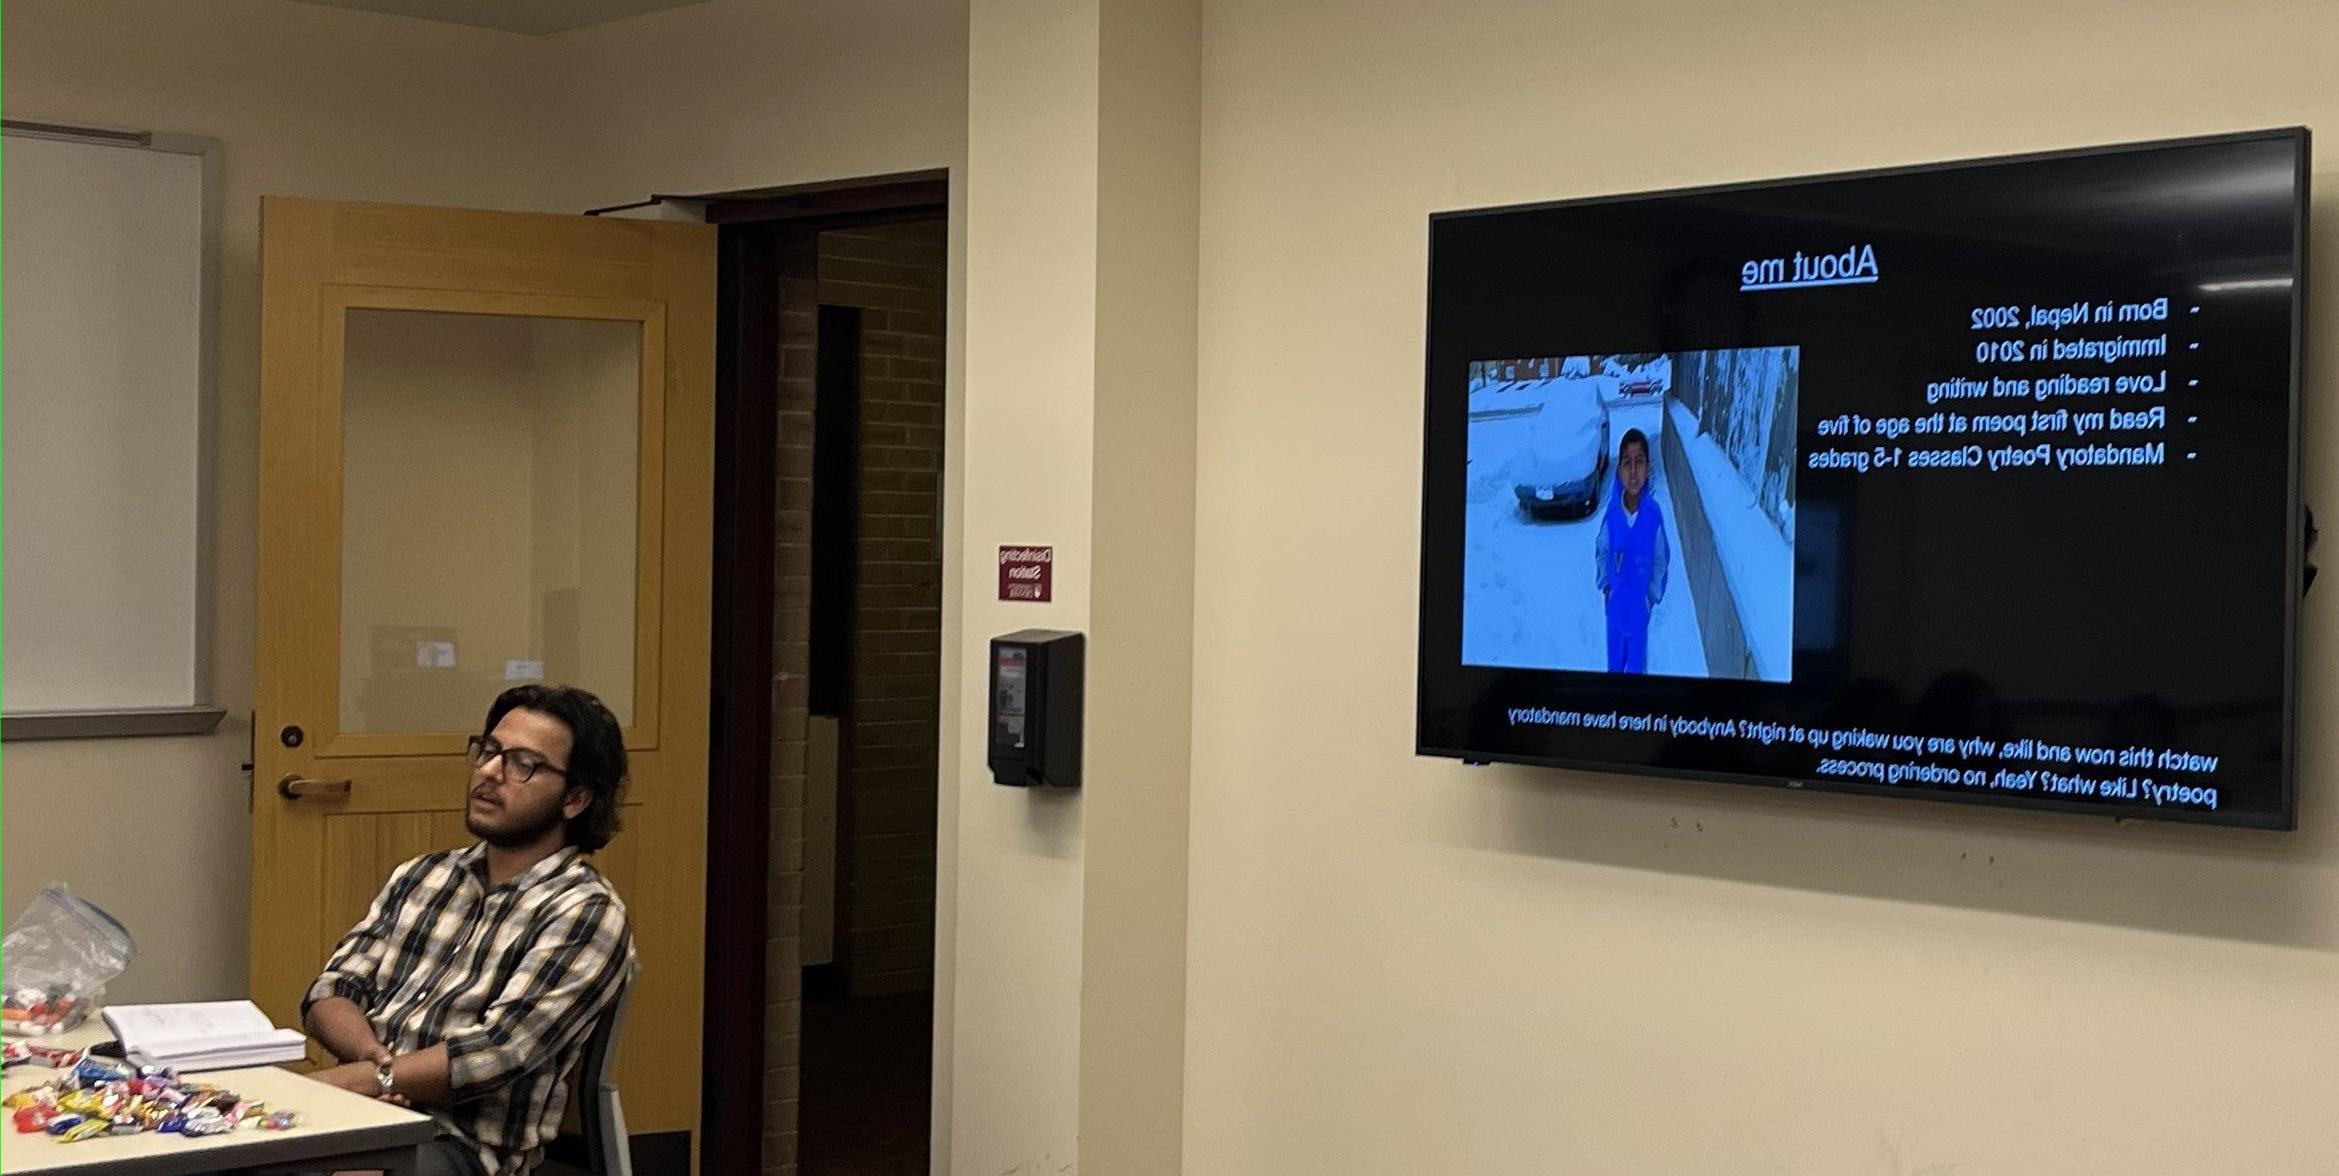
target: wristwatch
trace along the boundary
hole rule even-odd
[[[395,1079],[392,1067],[386,1063],[378,1066],[375,1075],[379,1095],[386,1096],[394,1092]]]

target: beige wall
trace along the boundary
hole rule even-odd
[[[725,0],[541,39],[267,0],[18,0],[5,6],[6,108],[11,116],[215,135],[222,140],[226,203],[217,492],[216,695],[231,712],[213,738],[8,745],[5,908],[13,910],[50,878],[68,879],[129,921],[147,954],[116,990],[132,1000],[235,995],[244,991],[249,838],[242,772],[250,724],[256,425],[257,199],[263,193],[498,208],[575,210],[663,193],[747,188],[963,165],[966,7],[956,0]],[[963,222],[954,198],[947,368],[950,431],[957,431]],[[952,938],[937,945],[937,1105],[949,1105]],[[110,846],[143,868],[104,877],[86,867],[90,812],[111,813]],[[945,837],[935,851],[940,878],[952,877],[957,842]],[[958,614],[954,560],[941,599],[946,624]],[[939,827],[955,829],[955,793],[941,790]],[[944,696],[955,696],[957,650],[946,648]],[[947,928],[957,894],[945,884],[936,900]],[[956,708],[945,705],[943,746],[956,739]],[[947,1115],[938,1115],[937,1154],[948,1155]],[[792,1017],[774,1028],[792,1039]]]
[[[2305,828],[2282,836],[2141,827],[1933,806],[1455,766],[1410,756],[1423,216],[1438,209],[2339,117],[2323,48],[2339,40],[2339,15],[2317,1],[2268,0],[2196,10],[2126,5],[1768,6],[1245,0],[1207,7],[1202,46],[1199,385],[1185,1170],[1211,1173],[1460,1172],[2037,1173],[2314,1172],[2339,1145],[2325,1105],[2339,1071],[2339,817],[2314,804],[2331,762],[2333,606],[2306,608]],[[213,738],[8,746],[6,905],[61,876],[129,918],[149,952],[123,996],[225,995],[242,989],[246,831],[240,808],[250,680],[258,194],[563,209],[642,196],[954,166],[947,527],[944,698],[937,1093],[956,1119],[935,1150],[962,1172],[1057,1169],[1079,1150],[1083,890],[1104,878],[1134,910],[1146,879],[1089,870],[1081,798],[1037,798],[989,786],[981,767],[982,639],[1020,624],[1087,626],[1097,522],[1134,489],[1095,481],[1095,448],[1142,411],[1098,419],[1093,380],[1127,345],[1099,347],[1099,100],[1097,8],[1032,0],[984,7],[970,34],[963,4],[722,1],[540,40],[264,0],[20,0],[5,7],[9,115],[219,135],[228,194],[218,495],[218,694],[235,712]],[[1059,606],[1015,609],[990,600],[988,552],[1031,541],[1057,543]],[[2331,354],[2318,350],[2310,378],[2307,497],[2330,499]],[[138,869],[99,877],[84,864],[91,811]]]
[[[561,134],[568,202],[580,208],[637,200],[652,192],[701,194],[953,166],[964,151],[965,0],[713,0],[557,36],[558,104],[547,104],[544,120]]]
[[[963,145],[964,5],[954,3],[724,0],[542,39],[273,0],[16,0],[5,6],[5,105],[9,116],[209,135],[221,139],[225,206],[216,495],[215,695],[231,713],[214,737],[7,745],[4,906],[11,911],[49,879],[68,879],[130,922],[147,954],[117,988],[132,999],[241,994],[244,976],[249,835],[242,772],[250,731],[256,409],[258,197],[264,193],[493,208],[568,210],[635,199],[649,192],[761,186],[956,165]],[[103,877],[86,866],[90,813],[112,813],[111,845],[146,864],[137,873]]]
[[[1217,1175],[1388,1172],[2038,1176],[2328,1172],[2339,1142],[2329,1097],[2339,1082],[2339,810],[2329,803],[2339,726],[2339,598],[2320,590],[2304,608],[2301,831],[2277,836],[1454,764],[1411,757],[1425,216],[1433,210],[2293,123],[2339,125],[2339,9],[2315,0],[2189,6],[2114,4],[1776,5],[1248,0],[1212,4],[1205,22],[1200,462],[1186,1170]],[[2332,308],[2322,303],[2310,328],[2305,487],[2310,502],[2339,497]],[[2316,268],[2339,266],[2331,164],[2323,163]]]
[[[1101,0],[1098,144],[1091,628],[1087,680],[1079,1045],[1079,1166],[1114,1176],[1174,1176],[1185,1169],[1182,1149],[1192,705],[1194,682],[1197,289],[1199,257],[1200,75],[1202,4],[1197,0]]]
[[[500,208],[542,208],[541,69],[525,38],[269,0],[223,0],[198,6],[161,0],[14,0],[0,17],[8,55],[3,103],[10,117],[209,135],[220,139],[224,203],[215,496],[214,697],[230,710],[226,723],[211,737],[8,744],[5,754],[5,907],[12,913],[44,882],[62,878],[123,918],[141,943],[142,958],[115,988],[117,1000],[241,995],[245,991],[249,833],[243,772],[250,733],[255,538],[258,200],[263,193]],[[101,848],[125,865],[100,868],[90,854]]]
[[[995,786],[985,768],[987,639],[1025,626],[1082,630],[1089,625],[1097,195],[1097,17],[1095,0],[1005,0],[972,8],[968,27],[967,160],[954,240],[963,241],[963,396],[952,392],[945,495],[957,542],[946,545],[945,566],[963,577],[945,585],[945,640],[943,757],[945,856],[939,864],[938,922],[946,939],[937,959],[937,987],[954,989],[953,1037],[937,1036],[937,1073],[950,1082],[948,1137],[936,1139],[937,1169],[957,1173],[1059,1173],[1076,1163],[1084,796]],[[1003,603],[996,600],[995,550],[1018,544],[1053,544],[1053,604]]]

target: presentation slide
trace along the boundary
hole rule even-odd
[[[2267,827],[2292,825],[2293,628],[2300,583],[2295,430],[2305,133],[2288,131],[1751,186],[1442,215],[1432,220],[1424,487],[1419,750],[1425,754],[1965,798]]]

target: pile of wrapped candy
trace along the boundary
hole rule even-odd
[[[39,1036],[60,1033],[78,1026],[86,1014],[83,1003],[68,985],[52,984],[48,985],[24,985],[8,988],[0,998],[0,1025],[12,1036]]]
[[[0,1099],[19,1133],[45,1132],[67,1143],[103,1136],[159,1132],[195,1137],[223,1134],[248,1123],[269,1130],[283,1130],[299,1125],[297,1112],[277,1111],[214,1086],[182,1080],[171,1070],[160,1067],[134,1067],[88,1054],[13,1043],[7,1047],[7,1064],[30,1063],[59,1068],[60,1076]]]

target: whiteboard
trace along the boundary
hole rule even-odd
[[[0,135],[5,290],[0,384],[0,534],[6,542],[0,573],[0,709],[7,738],[207,730],[219,715],[209,704],[207,529],[216,216],[212,143],[131,133],[29,131],[12,121]]]

